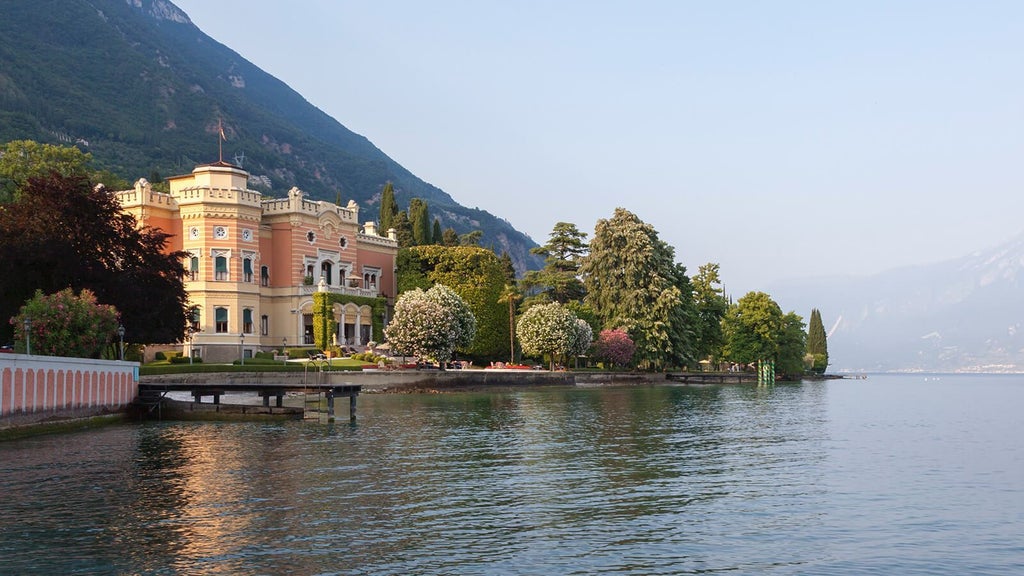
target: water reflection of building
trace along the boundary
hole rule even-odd
[[[393,229],[381,236],[372,220],[360,225],[358,204],[351,200],[345,207],[323,201],[308,200],[300,189],[292,188],[284,199],[264,199],[261,193],[247,188],[249,174],[235,165],[221,162],[196,167],[191,174],[168,178],[170,193],[155,192],[145,179],[137,181],[134,189],[115,193],[125,210],[135,216],[141,225],[159,228],[172,235],[167,249],[186,251],[186,287],[193,310],[190,342],[184,348],[213,361],[237,359],[241,349],[246,357],[256,351],[279,348],[286,342],[291,346],[313,344],[313,294],[319,290],[333,294],[335,331],[339,343],[361,345],[370,340],[374,324],[384,322],[367,302],[383,297],[390,306],[396,293],[395,268],[397,245]]]

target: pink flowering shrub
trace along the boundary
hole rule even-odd
[[[55,356],[89,358],[99,358],[105,346],[117,337],[118,313],[114,307],[97,303],[95,295],[86,288],[77,295],[68,288],[56,293],[45,296],[40,290],[21,307],[18,314],[10,319],[14,332],[17,351],[26,353],[25,318],[30,319],[31,350],[33,354]]]
[[[595,345],[595,353],[598,358],[618,366],[623,366],[628,364],[632,361],[636,348],[635,344],[626,331],[619,329],[612,330],[602,330]]]

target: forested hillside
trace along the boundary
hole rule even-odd
[[[107,169],[130,181],[142,177],[187,173],[196,165],[218,160],[218,120],[225,130],[224,160],[242,164],[254,177],[252,186],[270,196],[282,196],[294,185],[322,200],[356,199],[370,219],[376,215],[380,190],[386,181],[394,182],[396,199],[404,207],[413,196],[425,199],[442,224],[464,234],[478,228],[484,232],[481,245],[509,253],[519,270],[538,265],[528,251],[535,243],[505,221],[479,209],[463,207],[442,190],[417,178],[362,136],[354,133],[315,107],[289,87],[200,31],[179,8],[164,0],[39,0],[0,3],[0,141],[29,139],[50,143],[73,144],[94,155],[97,167]]]

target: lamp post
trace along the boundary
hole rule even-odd
[[[190,329],[188,332],[188,337],[189,347],[188,351],[189,359],[189,364],[192,365],[193,363],[194,334],[195,335],[194,331]]]
[[[240,355],[241,365],[244,366],[244,332],[240,333]]]
[[[31,347],[30,334],[32,323],[31,318],[26,316],[23,323],[25,339],[26,341],[26,354],[31,356]]]
[[[288,358],[286,349],[287,347],[287,338],[283,336],[282,341],[282,355],[284,358],[284,364],[287,365],[287,358]]]
[[[124,339],[125,329],[123,325],[118,325],[117,331],[119,338],[120,343],[119,346],[119,360],[124,361]]]

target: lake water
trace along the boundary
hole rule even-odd
[[[788,384],[762,390],[752,386],[540,389],[498,394],[362,395],[357,423],[145,423],[0,443],[0,574],[842,574],[1024,574],[1024,376],[873,376],[868,379]]]

